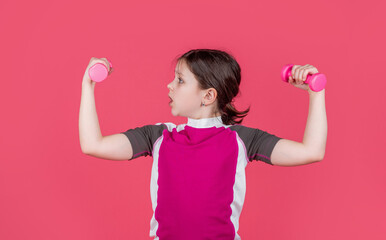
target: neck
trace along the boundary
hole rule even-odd
[[[193,127],[199,128],[203,128],[214,127],[214,126],[219,127],[224,125],[221,118],[221,114],[217,116],[206,118],[202,118],[196,119],[188,117],[188,120],[187,125]]]

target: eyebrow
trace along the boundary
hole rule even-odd
[[[185,76],[183,74],[175,70],[175,72],[183,76]]]

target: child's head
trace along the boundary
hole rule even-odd
[[[173,81],[167,85],[171,99],[172,114],[176,116],[179,115],[195,119],[216,117],[221,115],[221,118],[224,124],[229,125],[237,123],[241,123],[249,111],[249,107],[246,111],[238,111],[232,104],[233,100],[239,92],[239,87],[241,80],[241,70],[239,65],[235,59],[229,54],[221,50],[209,49],[193,49],[180,56],[177,60],[175,71],[175,77]]]

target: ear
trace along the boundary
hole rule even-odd
[[[205,100],[205,104],[210,104],[216,101],[217,95],[217,91],[213,88],[209,88],[206,92],[204,99]]]

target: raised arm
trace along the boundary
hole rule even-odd
[[[275,146],[272,152],[271,161],[273,165],[286,166],[291,166],[302,165],[320,161],[324,158],[327,136],[327,121],[325,105],[325,89],[318,92],[309,91],[309,112],[305,131],[302,143],[286,139],[280,139]]]
[[[91,58],[91,59],[83,77],[81,101],[79,113],[79,136],[81,149],[83,153],[100,158],[115,160],[130,160],[133,154],[133,150],[129,139],[125,135],[120,133],[107,136],[102,136],[96,111],[94,94],[95,82],[90,79],[88,73],[88,68],[98,62],[104,63],[108,67],[108,61],[104,58],[99,59],[95,58]]]
[[[130,141],[125,135],[121,133],[111,135],[103,136],[102,139],[86,152],[84,152],[85,154],[99,158],[111,160],[131,160],[133,155],[133,149]]]

